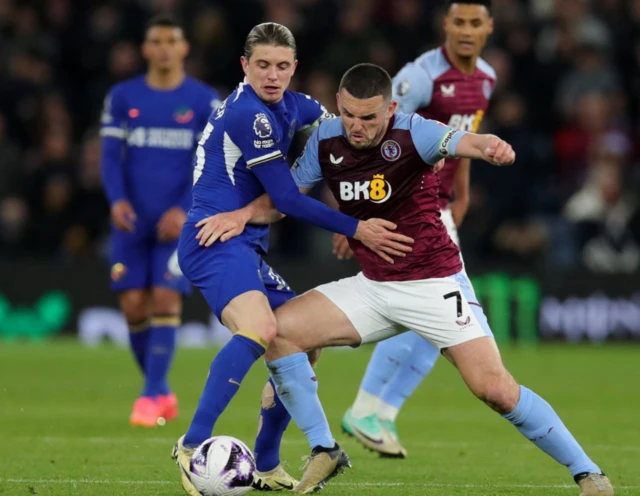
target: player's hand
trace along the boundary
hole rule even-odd
[[[433,172],[436,173],[437,173],[444,167],[445,163],[445,159],[442,159],[433,165]]]
[[[173,207],[165,212],[156,226],[157,228],[158,239],[163,242],[169,241],[177,239],[180,235],[181,230],[186,219],[186,214],[184,210],[179,207]]]
[[[348,260],[353,258],[354,254],[349,245],[348,240],[346,236],[340,234],[334,233],[333,238],[333,254],[335,254],[339,260]]]
[[[118,230],[129,232],[133,232],[135,228],[136,215],[134,210],[129,201],[123,199],[115,202],[114,203],[111,208],[111,218],[114,225]]]
[[[513,164],[515,160],[515,152],[509,144],[496,136],[491,136],[488,145],[484,151],[485,159],[492,164],[499,166],[504,166]]]
[[[221,242],[225,242],[241,234],[244,230],[245,226],[249,219],[243,210],[236,210],[236,211],[217,214],[206,218],[198,222],[195,226],[201,228],[196,237],[199,241],[200,246],[209,247],[219,239]]]
[[[404,257],[413,250],[410,245],[415,241],[412,238],[392,232],[397,228],[397,224],[381,219],[373,218],[366,221],[359,221],[354,238],[360,241],[375,253],[389,263],[393,264],[394,262],[391,256],[398,257]]]

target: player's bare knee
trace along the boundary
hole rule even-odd
[[[121,293],[119,297],[121,309],[126,319],[129,324],[139,324],[148,321],[151,316],[151,309],[149,302],[148,294],[143,291],[127,291],[122,293]]]
[[[255,331],[263,341],[267,344],[272,342],[276,336],[277,332],[277,326],[275,318],[273,315],[268,315],[263,318],[257,325]]]
[[[154,288],[152,292],[152,299],[153,315],[174,315],[179,316],[182,311],[182,297],[179,292],[163,288]]]
[[[519,388],[517,384],[510,374],[506,371],[500,373],[487,375],[474,391],[474,394],[491,408],[502,415],[513,411],[519,399]]]

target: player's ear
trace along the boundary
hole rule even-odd
[[[190,51],[190,44],[188,41],[184,40],[183,43],[182,54],[183,58],[186,58],[188,55]]]
[[[249,60],[244,57],[246,56],[241,56],[241,64],[243,71],[246,77],[248,74],[248,72]]]
[[[338,112],[341,113],[341,107],[342,109],[341,103],[340,92],[336,93],[336,97]]]
[[[295,59],[293,64],[293,68],[292,75],[296,73],[295,72],[297,68],[298,64],[298,60],[296,59]]]
[[[494,21],[493,17],[489,17],[488,26],[488,33],[489,35],[493,34],[494,30]]]
[[[397,103],[395,100],[391,99],[388,107],[387,116],[389,118],[394,114],[397,108]]]

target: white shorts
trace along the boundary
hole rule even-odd
[[[319,286],[315,289],[327,297],[344,312],[362,338],[362,344],[369,342],[376,342],[408,330],[414,331],[440,349],[450,347],[480,337],[493,336],[485,316],[478,304],[471,284],[465,272],[462,271],[449,277],[410,281],[397,281],[381,282],[369,280],[361,273],[355,276]]]

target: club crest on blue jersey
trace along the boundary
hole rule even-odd
[[[121,263],[116,263],[112,266],[111,271],[111,277],[112,281],[117,282],[123,279],[126,274],[127,270],[126,266],[125,266]]]
[[[395,161],[399,159],[401,155],[401,150],[400,146],[396,141],[392,140],[388,140],[383,142],[381,146],[381,153],[384,158],[388,161]]]
[[[184,106],[180,106],[175,110],[174,114],[174,118],[178,123],[183,124],[189,123],[193,118],[195,114],[191,108]]]
[[[273,130],[270,122],[267,117],[264,113],[257,114],[253,124],[254,131],[258,137],[262,138],[266,138],[272,135]]]

